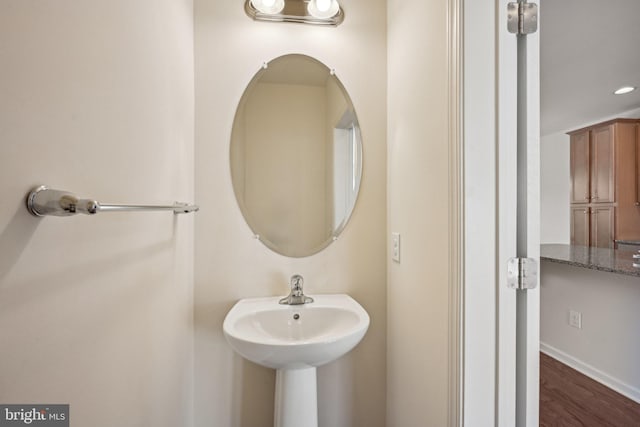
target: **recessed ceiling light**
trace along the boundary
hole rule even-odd
[[[636,88],[637,87],[628,86],[624,86],[614,91],[614,94],[617,95],[626,94],[631,92],[635,90]]]

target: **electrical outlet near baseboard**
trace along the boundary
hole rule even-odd
[[[572,310],[569,310],[569,325],[576,328],[581,329],[582,327],[582,316],[581,312],[576,311]]]

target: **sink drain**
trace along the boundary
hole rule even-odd
[[[300,318],[300,314],[297,313],[293,315],[293,319],[296,320],[298,320]]]

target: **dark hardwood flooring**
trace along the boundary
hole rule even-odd
[[[640,427],[640,404],[633,401],[554,359],[541,353],[540,358],[540,426],[548,426],[623,427]]]

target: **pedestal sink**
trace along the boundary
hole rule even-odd
[[[313,295],[315,302],[301,305],[280,305],[277,297],[242,299],[229,312],[224,321],[223,328],[226,339],[234,350],[250,361],[276,370],[275,411],[275,427],[318,427],[317,403],[316,368],[342,356],[354,348],[361,340],[367,331],[370,320],[366,310],[347,294],[332,295]]]

